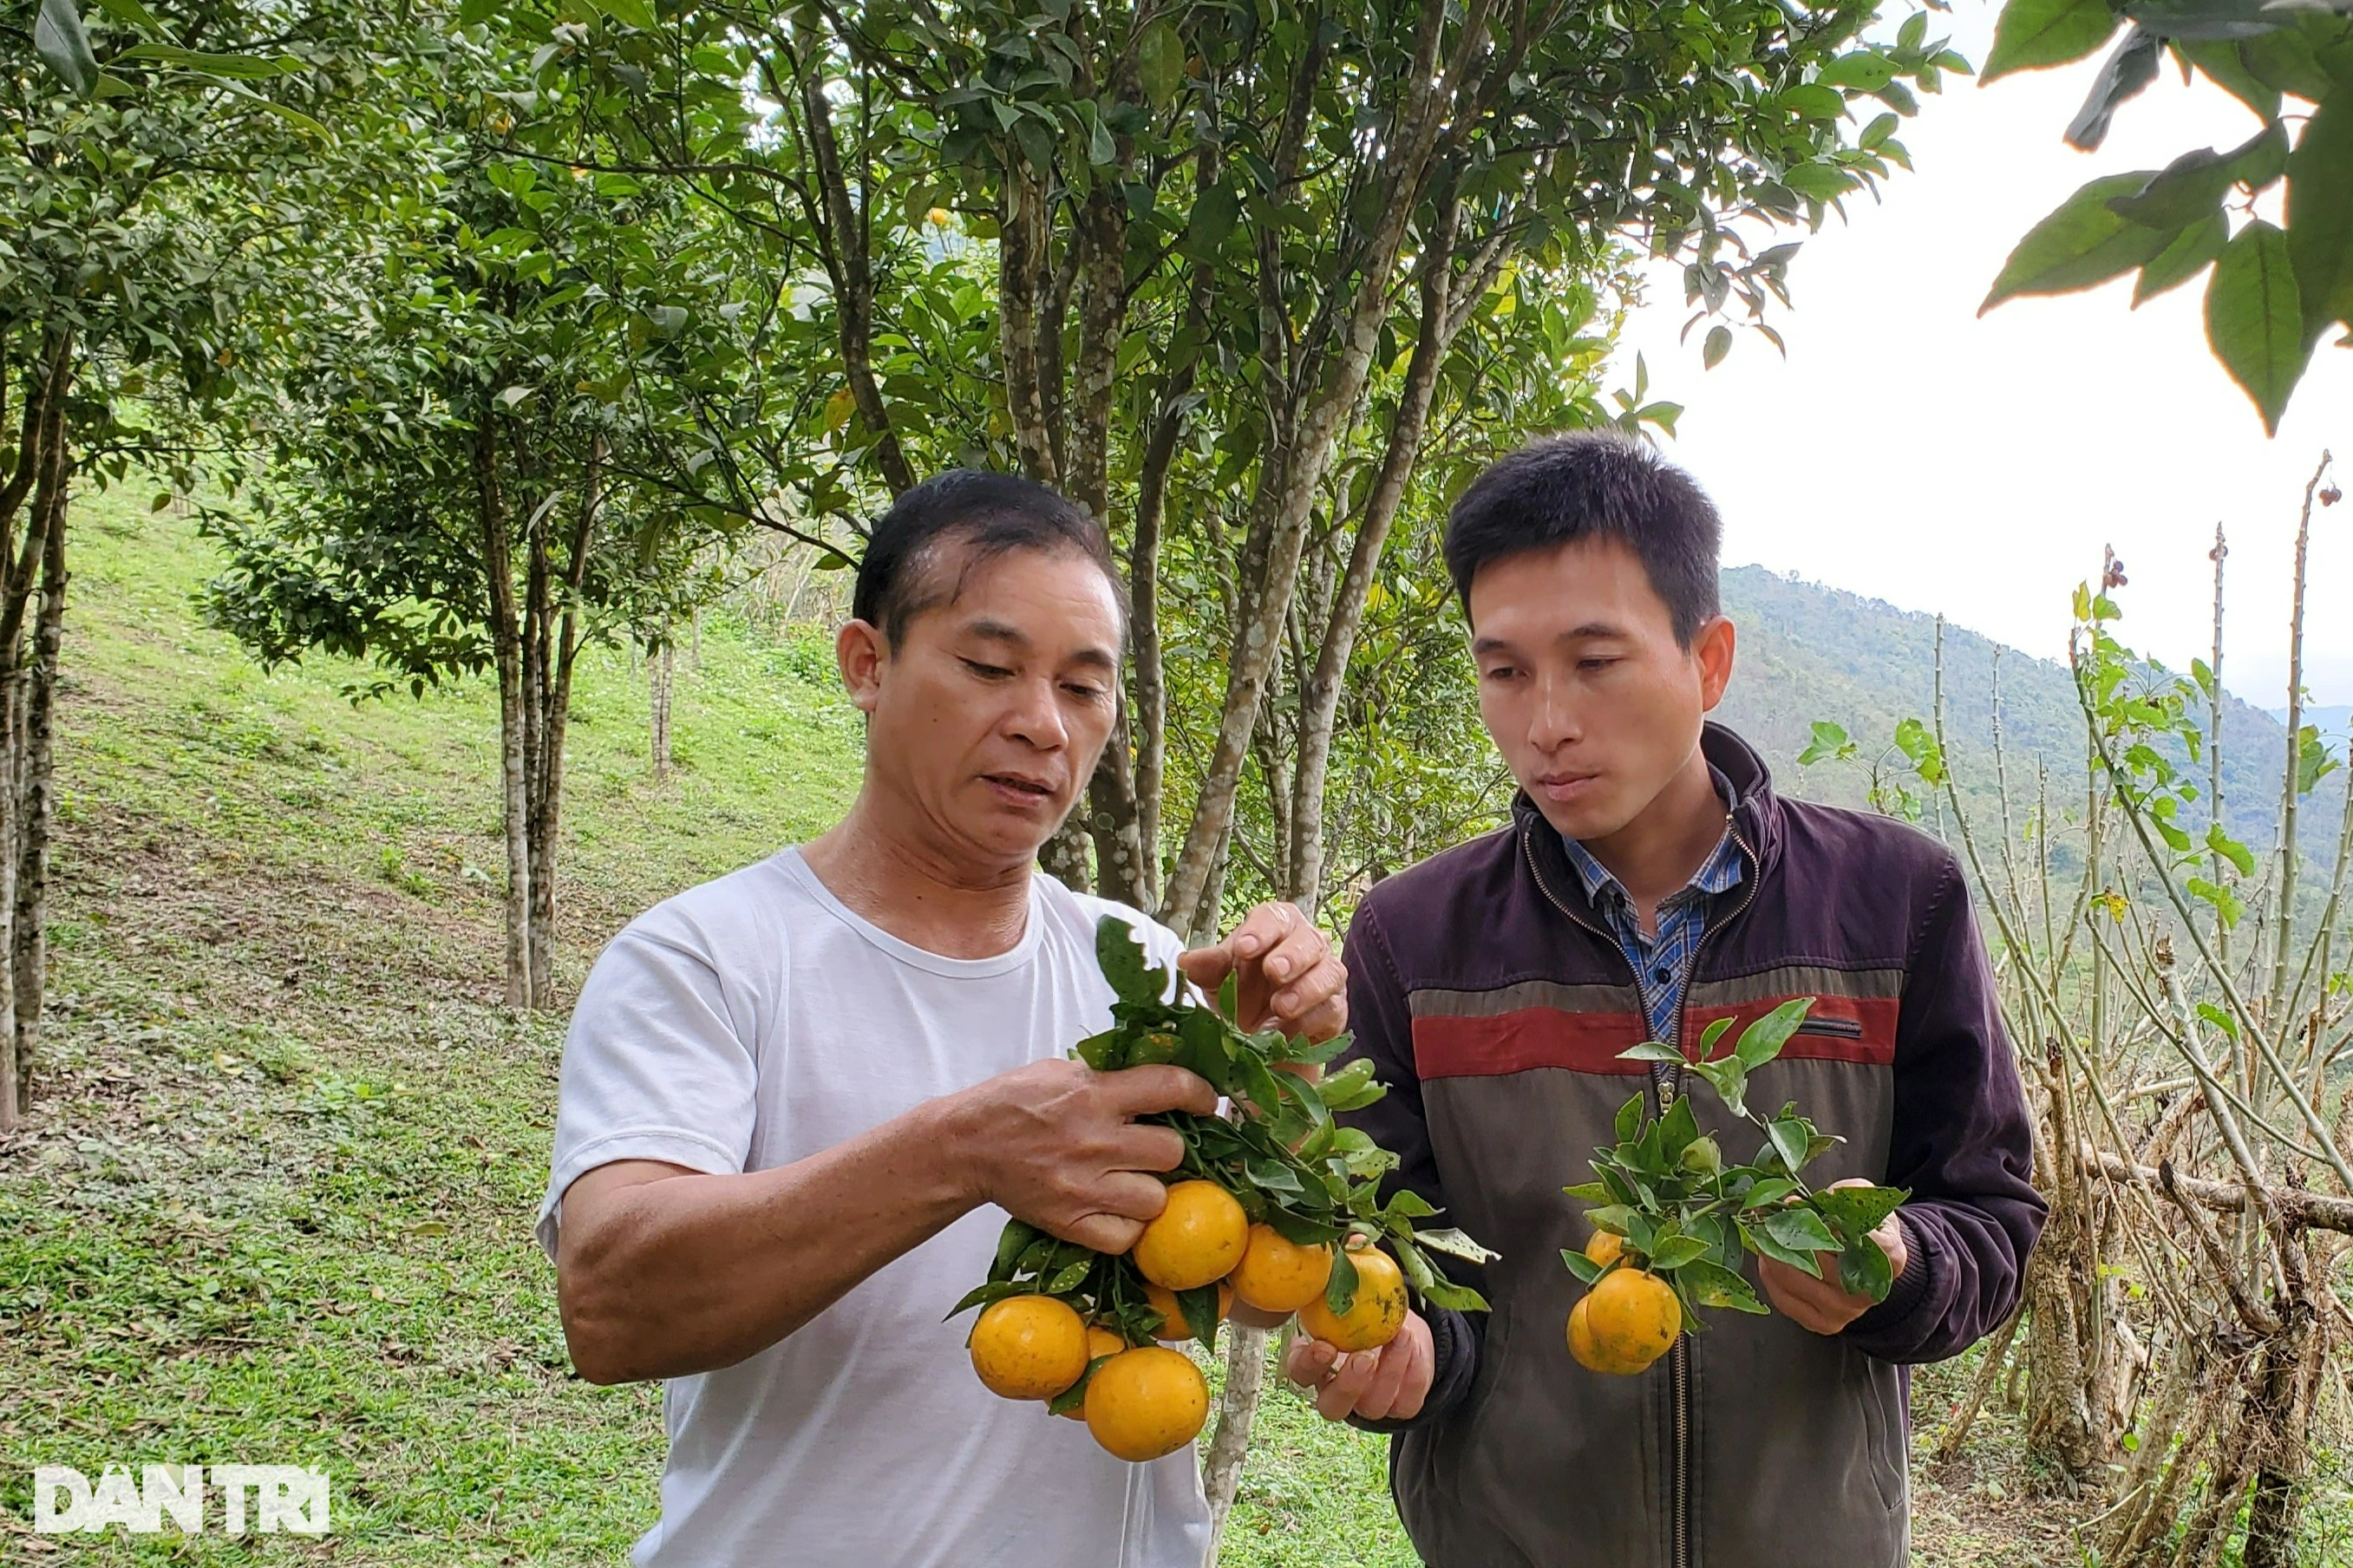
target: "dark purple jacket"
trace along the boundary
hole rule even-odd
[[[1651,1086],[1648,1068],[1619,1057],[1648,1036],[1631,969],[1571,869],[1556,834],[1524,795],[1511,826],[1442,853],[1374,887],[1356,912],[1345,947],[1354,1043],[1391,1092],[1347,1120],[1403,1156],[1397,1175],[1502,1258],[1464,1276],[1493,1303],[1492,1314],[1431,1313],[1439,1366],[1423,1414],[1393,1430],[1392,1484],[1406,1528],[1430,1568],[1761,1568],[1799,1563],[1901,1568],[1908,1555],[1906,1364],[1954,1356],[2010,1314],[2046,1207],[2030,1183],[2029,1115],[1960,868],[1936,839],[1883,817],[1778,798],[1761,758],[1729,731],[1708,725],[1703,751],[1734,788],[1732,831],[1747,864],[1741,884],[1716,897],[1683,1000],[1683,1034],[1727,1015],[1744,1022],[1796,995],[1818,998],[1802,1030],[1750,1080],[1749,1100],[1770,1110],[1788,1100],[1843,1142],[1807,1170],[1816,1183],[1859,1175],[1912,1190],[1901,1215],[1910,1261],[1890,1296],[1834,1338],[1814,1335],[1781,1317],[1718,1312],[1647,1373],[1625,1378],[1586,1372],[1567,1352],[1564,1323],[1580,1290],[1558,1254],[1584,1245],[1589,1227],[1561,1187],[1592,1179],[1587,1162],[1628,1096]],[[1693,1109],[1710,1131],[1730,1121],[1714,1093],[1694,1081]],[[1728,1131],[1727,1149],[1744,1156],[1757,1134]]]

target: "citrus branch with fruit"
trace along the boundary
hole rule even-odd
[[[1338,1126],[1334,1116],[1372,1103],[1385,1092],[1361,1060],[1317,1082],[1314,1073],[1346,1048],[1348,1036],[1322,1042],[1234,1026],[1235,981],[1229,975],[1216,1008],[1201,1003],[1171,970],[1153,967],[1127,922],[1105,916],[1097,928],[1097,960],[1114,992],[1113,1027],[1077,1044],[1073,1055],[1099,1072],[1166,1063],[1195,1072],[1228,1100],[1229,1116],[1173,1111],[1139,1119],[1177,1131],[1185,1147],[1164,1207],[1126,1254],[1103,1254],[1012,1218],[1002,1231],[990,1276],[950,1313],[983,1308],[967,1342],[977,1376],[1002,1397],[1045,1400],[1052,1413],[1083,1418],[1103,1447],[1131,1462],[1155,1458],[1191,1442],[1207,1420],[1208,1386],[1192,1358],[1168,1346],[1192,1339],[1208,1347],[1237,1300],[1262,1313],[1295,1314],[1305,1331],[1346,1352],[1385,1345],[1404,1325],[1410,1293],[1440,1307],[1485,1310],[1478,1292],[1446,1279],[1432,1254],[1482,1262],[1494,1256],[1457,1230],[1418,1227],[1437,1211],[1410,1190],[1379,1198],[1379,1182],[1398,1160],[1359,1130]]]
[[[1590,1371],[1621,1374],[1641,1373],[1665,1353],[1683,1330],[1701,1331],[1701,1307],[1762,1314],[1770,1310],[1741,1272],[1742,1253],[1749,1251],[1820,1279],[1823,1255],[1835,1255],[1840,1284],[1851,1295],[1883,1301],[1894,1282],[1890,1258],[1871,1235],[1910,1194],[1904,1189],[1858,1184],[1814,1189],[1804,1181],[1803,1167],[1843,1140],[1820,1132],[1789,1103],[1769,1117],[1748,1107],[1748,1075],[1778,1056],[1813,1005],[1810,997],[1785,1003],[1749,1025],[1730,1050],[1715,1052],[1735,1020],[1716,1019],[1701,1035],[1697,1060],[1657,1041],[1621,1053],[1628,1059],[1676,1064],[1709,1084],[1733,1115],[1764,1133],[1763,1146],[1748,1164],[1726,1164],[1718,1140],[1701,1131],[1687,1096],[1675,1097],[1663,1115],[1648,1114],[1645,1096],[1638,1093],[1617,1113],[1615,1145],[1599,1149],[1590,1163],[1598,1180],[1563,1189],[1569,1196],[1596,1205],[1586,1212],[1596,1231],[1583,1251],[1563,1251],[1564,1262],[1588,1289],[1571,1311],[1567,1331],[1570,1353]]]

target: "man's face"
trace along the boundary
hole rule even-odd
[[[1688,650],[1677,644],[1669,610],[1631,549],[1616,540],[1589,540],[1499,558],[1480,569],[1472,582],[1469,605],[1482,716],[1492,738],[1516,778],[1554,828],[1577,840],[1606,839],[1636,819],[1694,755],[1705,713],[1720,700],[1732,663],[1732,625],[1720,616],[1702,626]]]
[[[869,715],[868,777],[902,809],[911,809],[925,835],[989,865],[1027,865],[1066,816],[1091,775],[1115,717],[1121,624],[1113,589],[1099,566],[1078,553],[1018,549],[971,565],[965,546],[951,540],[923,568],[957,589],[953,599],[921,612],[899,627],[895,646],[860,621],[845,626],[837,646],[853,700]]]

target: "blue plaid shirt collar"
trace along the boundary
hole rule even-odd
[[[1738,886],[1746,872],[1743,855],[1727,829],[1687,885],[1659,905],[1656,935],[1644,934],[1630,900],[1620,880],[1577,840],[1562,837],[1567,858],[1595,908],[1606,919],[1637,979],[1651,1038],[1672,1043],[1677,1040],[1681,1008],[1692,962],[1705,931],[1708,898]],[[1717,774],[1715,784],[1729,810],[1731,792],[1727,780]]]

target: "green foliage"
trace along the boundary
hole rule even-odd
[[[2087,184],[2022,238],[1996,279],[1984,309],[2018,295],[2074,292],[2137,268],[2135,304],[2212,268],[2205,307],[2209,344],[2273,433],[2317,344],[2339,325],[2353,330],[2353,113],[2346,96],[2353,79],[2353,5],[2334,0],[2309,6],[2272,6],[2260,0],[2220,0],[2186,6],[2148,0],[2112,10],[2106,0],[2009,0],[2000,19],[1986,79],[2080,60],[2126,22],[2127,33],[2102,71],[2066,140],[2085,150],[2099,145],[2116,110],[2154,80],[2163,54],[2235,95],[2265,121],[2263,131],[2233,153],[2194,150],[2162,170],[2105,176]],[[2250,216],[2233,237],[2226,212],[2242,209],[2285,179],[2285,229]],[[2284,112],[2283,93],[2313,104],[2309,117]]]
[[[1741,1254],[1750,1251],[1820,1278],[1820,1254],[1836,1254],[1843,1289],[1883,1300],[1894,1283],[1888,1258],[1869,1235],[1910,1194],[1902,1189],[1871,1186],[1813,1190],[1802,1179],[1803,1167],[1841,1141],[1820,1131],[1790,1104],[1770,1117],[1747,1108],[1748,1075],[1778,1057],[1813,1004],[1799,997],[1750,1022],[1729,1050],[1715,1051],[1734,1020],[1719,1018],[1705,1028],[1691,1058],[1672,1046],[1651,1041],[1621,1053],[1628,1059],[1672,1065],[1709,1084],[1731,1113],[1763,1131],[1766,1141],[1751,1163],[1726,1164],[1716,1139],[1702,1134],[1687,1095],[1675,1095],[1661,1116],[1649,1113],[1646,1095],[1635,1094],[1618,1113],[1616,1143],[1599,1150],[1590,1163],[1598,1180],[1563,1189],[1573,1199],[1591,1205],[1585,1214],[1595,1228],[1624,1238],[1620,1258],[1604,1265],[1577,1251],[1563,1251],[1564,1265],[1588,1287],[1616,1266],[1646,1269],[1672,1287],[1688,1328],[1702,1329],[1699,1308],[1725,1308],[1757,1314],[1769,1310],[1740,1273]]]

